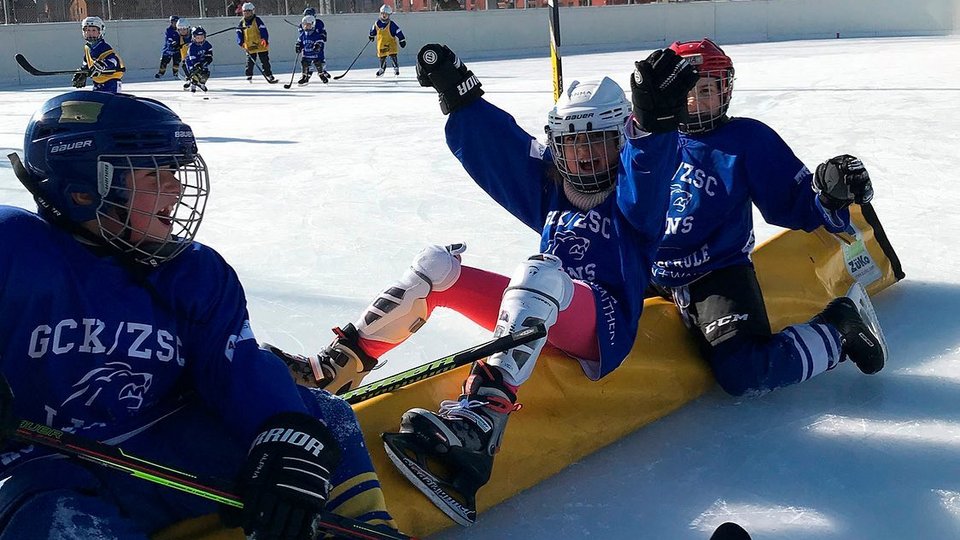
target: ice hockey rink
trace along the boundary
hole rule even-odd
[[[957,251],[960,226],[960,36],[799,41],[724,46],[738,70],[731,114],[758,118],[775,128],[809,167],[842,152],[861,156],[875,184],[874,205],[908,278],[873,299],[891,350],[886,369],[869,378],[847,363],[806,383],[751,399],[733,399],[716,390],[482,515],[471,529],[454,528],[436,539],[704,539],[723,521],[738,521],[758,540],[817,539],[947,539],[960,537],[960,282]],[[430,243],[467,242],[464,263],[507,274],[524,258],[537,252],[539,236],[496,205],[475,186],[446,147],[436,93],[417,86],[409,47],[401,55],[401,77],[375,78],[373,69],[355,69],[341,80],[287,90],[258,78],[248,84],[240,67],[216,66],[206,94],[184,92],[179,81],[134,72],[124,91],[166,102],[193,128],[211,172],[212,193],[198,239],[218,249],[237,270],[246,288],[256,337],[295,352],[314,353],[331,339],[330,327],[351,322],[380,289],[401,275],[419,249]],[[481,80],[487,99],[512,113],[523,127],[540,137],[552,99],[549,58],[478,61],[462,58]],[[484,340],[488,334],[457,314],[438,310],[427,326],[390,355],[380,377]],[[24,89],[0,86],[0,150],[22,151],[22,133],[33,110],[47,98],[70,89],[68,76],[35,80],[57,86]],[[565,80],[609,75],[626,88],[633,62],[651,52],[623,46],[619,52],[565,55]],[[32,202],[5,161],[0,167],[0,203],[32,208]],[[289,82],[292,65],[279,63],[274,70],[283,83]],[[776,233],[756,214],[759,238]],[[329,72],[338,75],[346,66],[330,65]]]

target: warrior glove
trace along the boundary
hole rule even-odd
[[[673,131],[678,128],[680,121],[686,117],[686,104],[688,92],[695,86],[699,76],[693,65],[670,49],[656,50],[643,61],[635,62],[635,70],[631,76],[630,81],[634,118],[641,130],[652,133]]]
[[[859,159],[853,156],[844,154],[830,159],[818,165],[814,177],[812,186],[824,208],[834,211],[847,207],[852,203],[863,204],[870,202],[873,196],[872,184],[868,173]]]
[[[89,76],[89,72],[85,69],[81,69],[76,72],[73,76],[72,83],[73,87],[78,88],[84,88],[86,84],[87,77]]]
[[[296,54],[300,54],[301,53],[303,49],[303,45],[302,43],[298,41],[295,45],[295,52]]]
[[[439,95],[440,106],[443,114],[448,114],[470,103],[484,94],[481,84],[472,71],[468,70],[457,57],[447,46],[438,44],[429,44],[422,47],[417,56],[416,72],[418,81],[421,86],[435,88]]]
[[[331,473],[340,461],[340,449],[327,426],[318,419],[304,413],[282,413],[269,419],[254,440],[241,476],[241,494],[244,505],[240,524],[247,535],[280,540],[299,540],[313,539],[316,535],[314,523],[324,508],[329,496]]]

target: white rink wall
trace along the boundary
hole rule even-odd
[[[694,39],[708,35],[722,44],[845,37],[948,35],[960,29],[960,0],[748,0],[573,8],[561,10],[562,45],[566,51],[619,49],[634,43],[637,49],[650,49],[663,46],[676,39]],[[415,52],[426,42],[443,42],[467,59],[538,55],[547,53],[546,9],[478,11],[399,13],[393,17],[407,36],[408,47],[401,51],[401,65],[412,65]],[[9,52],[0,58],[0,86],[34,85],[40,82],[20,70],[13,59],[14,53],[23,53],[37,68],[49,70],[69,69],[80,64],[82,43],[78,23],[52,23],[44,24],[0,25],[0,50]],[[120,54],[128,67],[128,81],[149,77],[158,65],[166,20],[125,20],[107,22],[106,39]],[[322,17],[330,36],[326,51],[328,70],[335,72],[345,70],[364,44],[375,14],[343,14]],[[294,59],[293,44],[297,30],[278,16],[264,17],[271,36],[271,61],[288,66]],[[215,53],[214,76],[237,75],[237,70],[215,68],[242,64],[245,59],[235,42],[235,33],[231,31],[210,38]],[[235,25],[238,18],[191,19],[190,24],[202,24],[209,34]],[[356,67],[370,67],[376,62],[373,47],[368,47]],[[298,22],[298,16],[286,16],[287,21]]]

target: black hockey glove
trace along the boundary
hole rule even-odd
[[[406,47],[406,43],[405,39],[401,39],[399,42],[399,46],[402,48],[404,48]]]
[[[374,41],[375,37],[374,35],[369,35],[368,38],[369,36],[369,41]]]
[[[873,196],[872,184],[868,173],[859,159],[853,156],[844,154],[830,159],[818,165],[814,177],[812,187],[817,193],[823,207],[829,210],[838,210],[846,207],[853,203],[862,204],[870,202]]]
[[[340,461],[340,449],[326,425],[312,416],[300,413],[284,413],[268,419],[255,439],[248,455],[241,477],[240,489],[244,506],[240,525],[246,534],[273,540],[299,540],[313,539],[316,535],[314,521],[323,510],[329,495],[331,473]]]
[[[296,54],[300,54],[301,53],[303,49],[303,45],[302,43],[298,41],[295,45],[295,52]]]
[[[90,73],[86,68],[82,68],[76,72],[73,76],[72,83],[73,87],[78,88],[84,88],[86,85],[86,81]]]
[[[687,93],[695,86],[699,76],[694,66],[688,61],[669,49],[655,51],[642,61],[635,62],[635,70],[632,74],[630,80],[634,116],[640,128],[647,132],[667,132],[677,129],[678,125],[687,115]]]
[[[416,72],[419,85],[426,87],[433,87],[438,91],[441,110],[445,115],[450,113],[482,96],[484,92],[478,79],[458,58],[447,46],[438,44],[428,44],[421,48],[417,56]]]
[[[323,46],[323,42],[319,41],[318,41],[314,43],[313,48],[314,51],[320,50]]]

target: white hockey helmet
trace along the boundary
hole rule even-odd
[[[105,28],[105,25],[101,17],[91,16],[84,18],[81,22],[81,29],[84,34],[84,37],[87,42],[91,44],[95,43],[101,39]],[[95,38],[86,38],[85,30],[93,26],[99,30],[99,35]]]
[[[176,24],[176,28],[179,32],[183,33],[183,31],[190,31],[191,27],[189,22],[185,19],[179,19]]]
[[[608,77],[600,79],[572,80],[554,107],[548,114],[547,134],[551,151],[560,174],[577,191],[588,194],[603,192],[615,186],[620,158],[610,159],[614,154],[618,156],[624,142],[623,131],[625,122],[631,110],[631,104],[620,85]],[[603,142],[603,157],[607,166],[605,170],[593,170],[586,164],[600,157],[593,154],[599,142]],[[568,163],[567,155],[577,155],[577,161],[584,161],[584,165]]]
[[[246,2],[242,5],[241,10],[244,11],[254,11],[255,9],[255,5],[251,2]]]
[[[379,11],[380,15],[390,17],[393,13],[393,9],[390,5],[385,4],[383,5],[382,5]]]
[[[316,23],[316,18],[311,15],[306,15],[302,17],[301,23],[303,27],[308,27],[306,26],[314,27]]]

